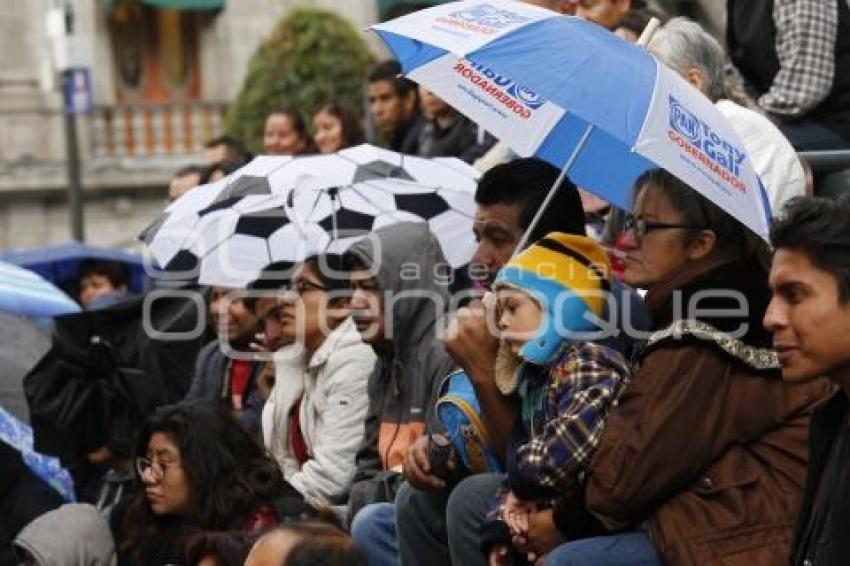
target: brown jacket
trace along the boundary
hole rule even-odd
[[[781,380],[776,358],[770,347],[770,337],[760,325],[769,298],[765,273],[752,266],[714,260],[674,275],[660,288],[653,288],[646,301],[658,329],[638,357],[639,369],[611,415],[589,471],[586,498],[587,509],[611,529],[642,523],[666,563],[676,565],[721,565],[770,566],[786,563],[806,472],[808,426],[812,410],[829,395],[832,387],[823,381],[792,387]],[[748,314],[738,319],[676,316],[672,300],[679,294],[685,306],[699,289],[731,289],[741,291],[749,300]],[[700,307],[733,308],[727,299],[705,299]],[[731,339],[728,333],[744,321],[750,326],[742,339]]]

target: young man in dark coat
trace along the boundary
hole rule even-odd
[[[773,332],[773,343],[782,366],[782,379],[792,383],[802,383],[825,377],[838,386],[836,393],[813,415],[809,438],[809,466],[801,513],[798,520],[790,562],[795,565],[829,565],[846,564],[850,551],[850,539],[846,536],[850,525],[850,434],[848,404],[850,393],[850,229],[850,197],[843,197],[837,201],[823,199],[797,200],[787,207],[785,217],[773,226],[772,237],[775,253],[770,279],[773,296],[764,319],[765,328]]]

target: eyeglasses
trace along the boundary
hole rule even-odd
[[[143,457],[136,458],[136,470],[139,476],[143,477],[146,472],[150,469],[154,482],[162,481],[168,469],[172,466],[179,465],[179,463],[166,463]]]
[[[327,291],[327,288],[312,282],[305,279],[297,279],[292,279],[287,289],[301,296],[308,292],[315,291]]]
[[[684,229],[701,230],[706,229],[702,226],[698,226],[682,224],[655,222],[651,222],[637,216],[631,215],[627,215],[624,225],[624,231],[628,232],[633,231],[636,237],[641,238],[645,236],[652,231],[666,229]]]

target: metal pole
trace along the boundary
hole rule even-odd
[[[84,242],[85,238],[83,219],[83,202],[76,116],[73,99],[74,79],[74,69],[68,69],[62,72],[62,83],[64,103],[64,126],[66,142],[66,160],[68,187],[68,203],[72,238],[80,242]],[[75,12],[73,0],[65,0],[64,4],[65,14],[65,31],[68,37],[75,35]]]
[[[557,178],[550,189],[544,201],[538,209],[518,244],[511,255],[512,258],[518,254],[527,244],[531,234],[533,232],[550,203],[559,187],[577,159],[596,127],[592,125],[588,125],[580,139],[570,155]]]
[[[80,163],[76,118],[70,97],[66,96],[64,112],[64,123],[66,146],[68,193],[68,201],[71,231],[72,238],[81,242],[85,242],[85,236],[83,210],[83,200]],[[63,71],[63,86],[73,80],[73,70]]]

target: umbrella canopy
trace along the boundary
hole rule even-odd
[[[66,243],[35,248],[10,250],[0,254],[0,260],[34,271],[49,281],[65,289],[73,289],[77,285],[81,263],[87,260],[117,261],[127,264],[130,270],[130,292],[141,293],[145,274],[142,256],[117,249],[94,246],[72,241]]]
[[[30,470],[46,483],[53,488],[67,501],[71,502],[75,501],[74,485],[70,473],[62,467],[58,458],[43,455],[33,450],[34,438],[32,428],[0,406],[0,442],[4,442],[19,452],[24,462]]]
[[[467,164],[452,158],[427,159],[403,155],[365,144],[332,154],[300,157],[259,157],[224,180],[194,189],[170,205],[163,216],[144,232],[142,236],[155,260],[168,272],[198,278],[201,283],[243,288],[270,264],[295,264],[312,254],[324,251],[340,252],[364,235],[380,227],[403,221],[427,222],[439,240],[452,267],[457,268],[468,263],[475,246],[471,228],[475,209],[474,196],[478,172]]]
[[[0,405],[19,419],[28,422],[28,409],[23,389],[23,378],[47,352],[51,345],[51,338],[48,331],[31,320],[0,312]]]
[[[54,285],[31,271],[0,261],[0,312],[37,319],[47,319],[57,315],[73,313],[81,311],[79,305]]]
[[[504,141],[522,156],[534,155],[566,170],[572,181],[623,208],[629,208],[632,183],[646,169],[662,167],[686,182],[763,238],[767,238],[770,211],[759,180],[736,132],[709,100],[670,69],[657,62],[650,54],[592,23],[512,0],[467,1],[444,4],[373,27],[402,64],[405,73]]]

